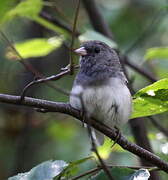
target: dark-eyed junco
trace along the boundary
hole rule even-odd
[[[131,97],[130,92],[127,87],[127,80],[124,74],[120,63],[119,58],[115,50],[111,48],[106,44],[100,41],[88,41],[82,44],[80,48],[75,50],[76,53],[80,55],[80,69],[75,79],[73,87],[71,93],[70,98],[70,102],[71,106],[81,111],[84,105],[85,110],[89,117],[92,117],[110,127],[119,127],[128,121],[131,111]],[[104,140],[104,136],[100,133],[96,131],[96,136],[99,144],[103,144]]]

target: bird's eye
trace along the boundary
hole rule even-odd
[[[100,51],[100,49],[101,48],[97,47],[94,49],[95,53],[99,53]]]

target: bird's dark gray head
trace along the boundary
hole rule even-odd
[[[112,56],[116,55],[116,52],[106,44],[105,43],[100,41],[95,40],[93,41],[87,41],[82,44],[80,48],[75,50],[75,52],[83,57],[85,57],[85,59],[91,58],[89,57],[94,57],[94,58],[106,55],[114,55]],[[93,61],[93,58],[92,59]]]
[[[114,77],[119,76],[117,75],[123,74],[122,71],[121,64],[120,66],[119,58],[115,50],[113,49],[103,42],[95,40],[96,41],[88,41],[83,43],[80,48],[75,50],[75,52],[81,56],[80,63],[80,71],[78,75],[78,76],[85,77],[91,77],[98,80],[105,79],[106,79],[113,76]]]

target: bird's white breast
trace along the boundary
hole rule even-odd
[[[83,103],[85,109],[89,115],[103,122],[107,125],[111,127],[112,126],[119,126],[127,122],[129,118],[131,111],[131,96],[129,91],[127,87],[120,79],[116,78],[111,78],[107,84],[106,85],[96,86],[92,86],[85,88],[81,86],[74,86],[72,90],[70,98],[70,102],[71,106],[77,109],[82,110],[82,104]],[[82,99],[82,103],[81,102],[81,97]]]

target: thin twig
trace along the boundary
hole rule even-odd
[[[70,58],[69,62],[70,66],[70,74],[72,75],[74,72],[74,68],[73,55],[72,51],[73,49],[75,38],[75,34],[77,23],[79,13],[80,5],[80,0],[78,0],[76,8],[74,21],[72,33],[72,37],[70,47],[71,51],[70,49]]]
[[[21,96],[20,94],[21,98],[20,97],[21,101],[23,100],[25,96],[27,91],[33,86],[38,84],[45,83],[43,82],[47,83],[47,85],[53,88],[67,96],[71,94],[70,93],[60,88],[59,87],[52,84],[48,83],[48,81],[53,81],[58,80],[64,76],[68,74],[69,74],[70,70],[69,68],[62,68],[61,70],[63,71],[58,74],[47,77],[44,77],[40,79],[34,80],[25,86],[23,90],[22,91]],[[77,69],[80,67],[77,65],[73,68]]]
[[[127,168],[135,170],[138,170],[143,168],[144,169],[148,169],[150,171],[156,171],[160,170],[159,168],[155,167],[140,166],[125,166],[111,165],[105,165],[109,168]],[[97,173],[97,172],[102,170],[102,167],[100,166],[96,167],[98,168],[94,168],[90,170],[86,171],[86,172],[72,178],[69,180],[76,180],[91,174],[96,173]]]
[[[126,57],[123,57],[125,64],[129,66],[131,68],[139,73],[145,77],[153,83],[157,81],[157,79],[156,78],[152,76],[152,74],[147,71],[145,71],[145,70],[141,68],[137,65],[132,62],[129,62],[131,61],[127,58],[129,57],[124,56]]]
[[[166,129],[159,123],[157,121],[154,117],[148,117],[154,126],[158,129],[167,137],[168,137],[168,130]]]
[[[53,0],[51,0],[43,2],[44,6],[47,6],[52,8],[52,10],[53,8],[55,13],[56,11],[61,18],[59,19],[62,19],[67,22],[67,23],[71,25],[72,23],[72,21],[69,16],[68,18],[67,15],[66,16],[64,12],[66,12],[59,6],[58,8],[58,6],[55,1],[54,3]]]
[[[44,11],[43,10],[40,14],[40,16],[47,20],[48,21],[62,28],[68,32],[71,33],[73,32],[71,27],[66,24],[55,17],[52,17],[51,15]],[[79,32],[75,32],[75,36],[78,36],[79,34]]]
[[[91,174],[99,171],[102,170],[102,167],[98,167],[93,169],[92,169],[88,171],[86,171],[86,172],[79,175],[70,179],[71,180],[76,180]]]
[[[69,74],[70,70],[69,69],[67,70],[62,72],[56,75],[51,76],[46,78],[38,79],[31,82],[27,85],[25,86],[20,96],[21,102],[23,100],[25,96],[27,91],[29,91],[27,90],[31,88],[29,87],[31,87],[38,84],[45,82],[57,80],[66,75]],[[69,93],[67,94],[66,92],[66,95],[69,95]],[[51,85],[50,83],[49,87]],[[61,91],[62,93],[62,90]],[[64,93],[65,95],[65,92]]]
[[[100,12],[98,7],[95,1],[96,0],[83,0],[83,4],[84,4],[86,11],[87,9],[87,14],[88,14],[90,19],[92,19],[91,23],[92,23],[94,29],[99,32],[112,39],[113,39],[113,35],[107,24],[104,19]]]
[[[10,41],[2,30],[0,30],[0,33],[3,38],[8,44],[11,49],[15,52],[19,59],[19,61],[25,68],[26,69],[31,72],[37,77],[41,77],[41,73],[40,73],[29,63],[25,61],[24,60],[20,54],[14,46],[14,44],[13,46],[11,41]]]

